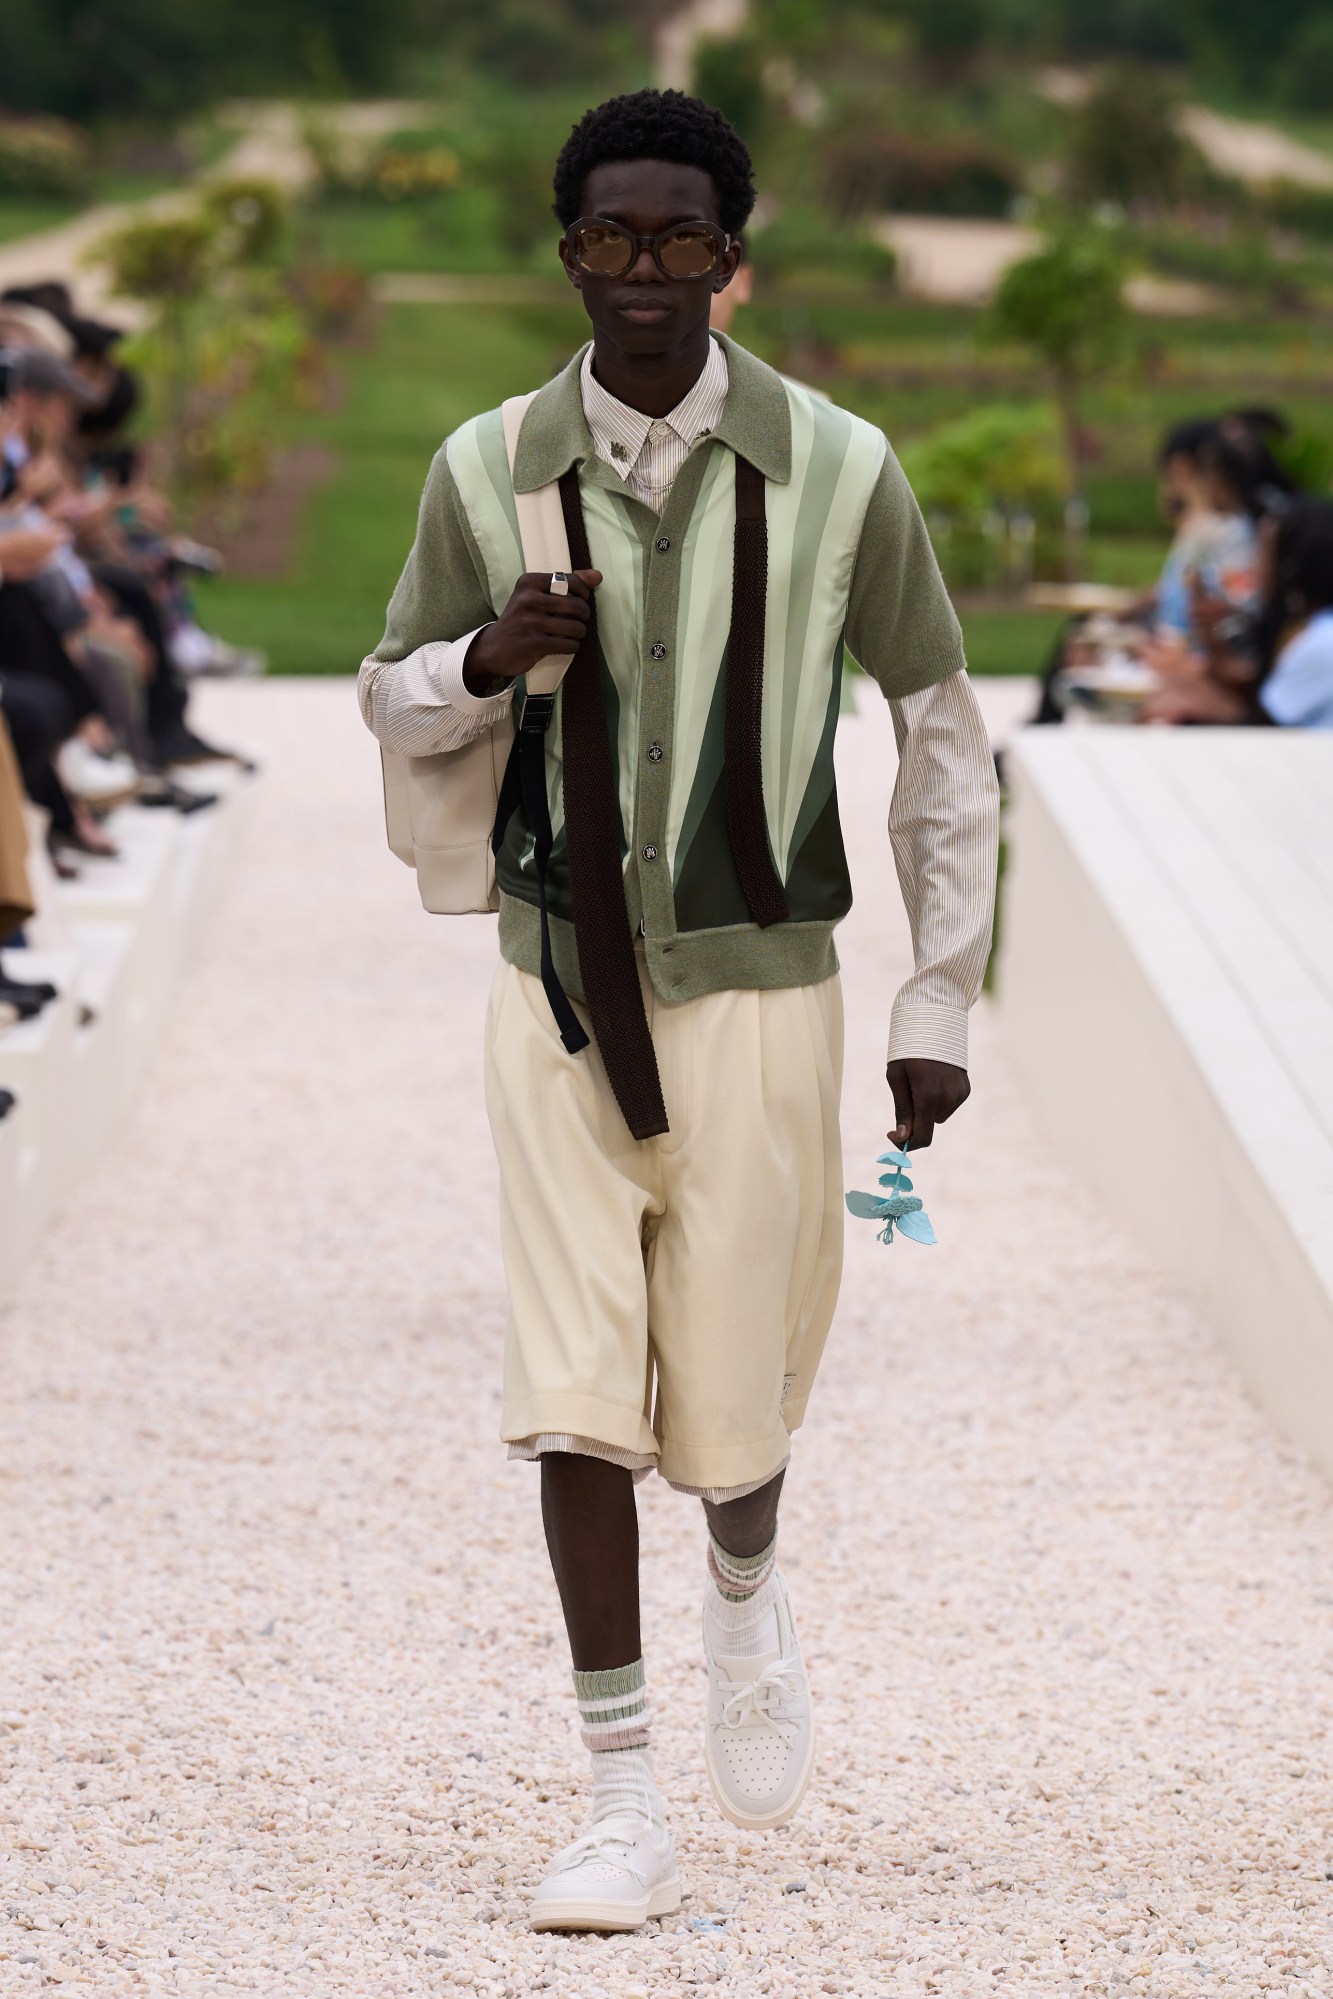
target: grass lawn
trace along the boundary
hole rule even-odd
[[[384,312],[381,335],[372,348],[341,356],[349,391],[339,411],[295,421],[291,435],[323,442],[339,455],[337,471],[306,503],[290,573],[278,579],[221,578],[200,587],[199,608],[205,620],[236,642],[262,646],[278,674],[352,672],[381,635],[383,612],[412,538],[421,491],[431,457],[443,438],[465,418],[549,377],[581,340],[580,315],[573,301],[568,308],[493,309],[398,306]]]
[[[1017,675],[1041,673],[1056,636],[1066,622],[1064,614],[1023,609],[1007,610],[964,611],[960,614],[969,671],[975,675]]]
[[[57,227],[81,213],[84,205],[76,200],[66,200],[59,197],[0,195],[0,243]]]

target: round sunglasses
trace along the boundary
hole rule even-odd
[[[669,279],[696,279],[708,277],[716,270],[732,240],[723,230],[705,221],[684,222],[654,235],[638,235],[613,222],[592,217],[579,219],[565,231],[568,253],[577,266],[588,274],[613,278],[627,275],[644,248],[649,249],[660,272]]]

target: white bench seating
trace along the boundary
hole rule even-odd
[[[1282,1429],[1333,1474],[1333,735],[1269,730],[1138,730],[1089,727],[1022,731],[1008,753],[1014,794],[1002,920],[999,997],[1006,1034],[1038,1111],[1071,1160],[1193,1296],[1206,1322],[1227,1342],[1256,1394]]]
[[[0,1302],[9,1295],[48,1222],[63,1206],[128,1115],[172,1001],[190,943],[217,885],[251,782],[228,765],[201,769],[194,782],[222,795],[217,806],[188,816],[130,806],[113,814],[107,826],[122,850],[118,861],[85,860],[73,882],[56,882],[34,856],[40,912],[31,932],[44,948],[6,952],[9,968],[19,977],[56,983],[61,996],[35,1019],[0,1032],[0,1086],[14,1091],[18,1104],[0,1124]]]

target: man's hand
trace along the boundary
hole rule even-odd
[[[499,619],[479,632],[468,653],[463,672],[464,685],[478,697],[497,690],[486,682],[507,682],[530,669],[546,656],[576,653],[586,630],[592,593],[602,580],[601,572],[592,569],[569,572],[569,595],[552,594],[550,572],[521,575]]]
[[[933,1059],[911,1058],[888,1062],[886,1075],[893,1097],[897,1124],[889,1134],[890,1142],[905,1150],[919,1150],[930,1145],[936,1124],[945,1122],[970,1096],[970,1084],[965,1068]]]

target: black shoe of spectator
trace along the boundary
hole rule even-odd
[[[232,753],[209,744],[182,723],[168,730],[154,741],[153,747],[156,761],[161,766],[202,762],[232,760]]]
[[[59,990],[55,985],[45,981],[30,981],[22,978],[5,966],[2,958],[0,958],[0,986],[19,987],[29,995],[48,1003],[57,998]]]
[[[1,1123],[18,1102],[15,1094],[7,1089],[0,1088],[0,1121]]]
[[[136,801],[139,805],[154,809],[173,809],[185,816],[217,804],[219,795],[196,792],[162,777],[147,780]]]
[[[44,999],[32,996],[28,988],[7,983],[0,983],[0,1007],[12,1008],[20,1021],[28,1020],[36,1017],[47,1003]]]
[[[155,739],[153,745],[154,760],[159,767],[214,761],[232,762],[248,773],[253,773],[258,766],[237,751],[210,745],[182,723],[167,730]]]

